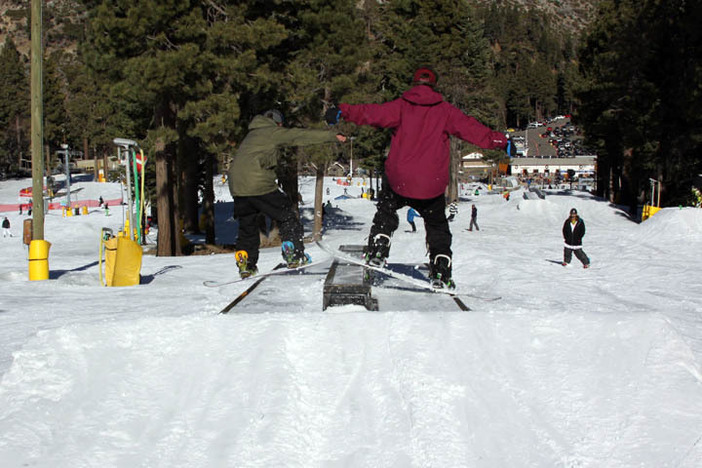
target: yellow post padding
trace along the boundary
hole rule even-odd
[[[29,247],[29,280],[34,281],[47,280],[49,277],[49,267],[48,262],[49,250],[51,245],[48,241],[42,240],[31,240]]]
[[[651,217],[657,213],[662,208],[658,207],[649,205],[645,205],[643,206],[642,217],[642,221],[643,221]]]
[[[136,241],[123,237],[117,237],[117,249],[111,286],[131,286],[140,284],[140,272],[143,252],[141,247]]]
[[[111,237],[110,239],[104,242],[105,272],[104,278],[105,278],[105,286],[112,286],[114,274],[116,254],[117,254],[118,238],[116,237]]]

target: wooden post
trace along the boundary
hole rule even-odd
[[[31,142],[32,164],[33,240],[44,240],[44,211],[43,188],[44,165],[43,154],[43,97],[42,86],[43,64],[42,17],[42,0],[31,0],[31,126]]]

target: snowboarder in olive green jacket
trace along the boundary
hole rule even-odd
[[[256,115],[249,126],[249,131],[236,152],[230,165],[228,177],[230,191],[234,199],[234,216],[239,222],[239,230],[236,245],[236,256],[240,275],[245,278],[257,272],[256,264],[259,254],[260,239],[257,218],[259,214],[265,214],[278,223],[283,244],[283,255],[290,268],[309,262],[309,256],[305,255],[304,250],[302,225],[293,209],[291,199],[278,187],[275,169],[278,163],[278,152],[281,147],[304,146],[333,142],[345,142],[347,137],[325,130],[294,128],[284,128],[283,123],[283,116],[278,110],[270,110],[261,115]]]

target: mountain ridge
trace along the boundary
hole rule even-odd
[[[45,26],[45,50],[50,53],[56,50],[74,51],[82,34],[83,23],[86,16],[85,7],[77,0],[46,0],[42,13]],[[577,37],[594,18],[600,0],[498,0],[499,5],[512,6],[544,13],[557,30]],[[23,55],[28,56],[30,47],[29,21],[30,15],[30,2],[18,0],[0,0],[0,47],[4,44],[6,36],[11,36],[17,48]],[[496,0],[469,0],[476,4],[488,5]]]

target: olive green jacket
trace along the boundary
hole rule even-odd
[[[228,177],[230,192],[235,197],[263,195],[278,190],[275,168],[278,161],[278,148],[286,146],[304,146],[337,141],[335,132],[324,130],[280,127],[270,118],[259,115],[254,118],[249,126],[249,131],[236,152],[230,165]]]

